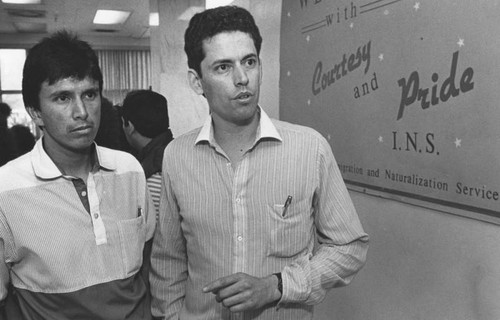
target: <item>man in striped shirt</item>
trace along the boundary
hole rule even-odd
[[[348,284],[364,264],[368,245],[368,236],[363,230],[328,143],[319,133],[310,128],[270,119],[258,104],[261,76],[260,48],[262,39],[252,16],[242,8],[231,6],[207,10],[193,16],[185,33],[185,48],[189,64],[188,78],[193,90],[207,99],[211,113],[204,126],[177,138],[166,148],[163,165],[163,178],[159,220],[153,243],[151,274],[152,305],[153,315],[161,319],[312,319],[313,305],[322,301],[328,289]]]
[[[150,193],[158,211],[161,185],[161,172],[164,148],[173,140],[171,131],[169,128],[168,107],[166,98],[162,95],[156,92],[149,90],[136,90],[127,94],[122,107],[123,128],[127,141],[137,153],[137,157],[144,169]]]
[[[141,272],[145,243],[152,238],[156,221],[154,206],[150,199],[143,170],[138,161],[130,154],[97,146],[94,141],[100,122],[102,75],[96,55],[89,45],[68,32],[62,31],[42,40],[29,51],[24,67],[22,88],[24,102],[28,112],[35,122],[44,131],[33,150],[0,168],[0,302],[0,319],[57,320],[90,319],[97,320],[151,319],[150,299],[146,280]],[[10,284],[13,288],[12,294],[8,294]]]

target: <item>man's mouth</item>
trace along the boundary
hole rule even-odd
[[[92,129],[92,126],[87,124],[88,125],[82,125],[75,128],[70,131],[74,132],[77,132],[88,131]]]
[[[247,92],[243,92],[239,94],[234,98],[237,100],[244,100],[249,99],[252,95],[251,93]]]

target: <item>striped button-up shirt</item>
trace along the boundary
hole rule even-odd
[[[144,243],[153,236],[155,224],[155,210],[148,193],[143,170],[138,161],[130,154],[99,147],[95,147],[96,165],[86,181],[62,174],[44,150],[41,138],[32,151],[0,168],[0,301],[5,299],[9,282],[13,285],[19,299],[19,305],[26,319],[147,319],[151,317],[146,284],[139,274],[142,263]]]
[[[151,282],[153,298],[153,315],[170,319],[311,319],[312,305],[321,302],[329,288],[346,285],[364,264],[368,245],[368,236],[363,230],[328,143],[319,133],[312,129],[271,119],[260,109],[260,121],[255,142],[234,169],[229,159],[214,139],[211,117],[204,126],[174,140],[165,151],[163,166],[163,181],[158,224],[153,242]],[[260,278],[281,271],[283,282],[283,293],[278,305],[268,306],[260,310],[234,314],[215,301],[213,294],[201,292],[204,285],[217,279],[240,271]],[[291,203],[285,207],[285,202],[290,195]]]
[[[160,197],[161,189],[161,184],[162,178],[161,173],[155,173],[150,176],[147,180],[147,185],[153,202],[157,212],[158,212],[159,206]]]

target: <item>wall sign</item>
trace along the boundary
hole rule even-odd
[[[354,0],[350,1],[320,0],[285,0],[283,4],[281,29],[280,119],[313,127],[322,133],[330,142],[342,174],[349,187],[383,196],[454,213],[467,212],[480,219],[500,221],[500,37],[496,36],[500,29],[500,2],[484,0]]]

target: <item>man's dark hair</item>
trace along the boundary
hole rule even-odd
[[[200,65],[205,56],[202,45],[204,40],[211,38],[222,32],[240,31],[248,34],[252,37],[258,56],[260,53],[262,38],[258,28],[251,14],[245,9],[235,6],[221,6],[195,14],[191,19],[185,33],[185,44],[184,49],[187,55],[188,61],[188,66],[196,71],[201,78],[202,75]]]
[[[167,104],[167,99],[162,95],[156,92],[148,90],[135,90],[128,93],[123,103],[122,110],[122,115],[126,125],[128,125],[128,121],[132,122],[136,130],[145,137],[154,138],[169,129],[169,122]]]
[[[103,78],[101,71],[99,67],[97,55],[88,43],[79,39],[76,35],[68,31],[64,30],[55,33],[50,36],[43,39],[29,50],[23,69],[22,92],[25,106],[39,110],[39,94],[42,83],[47,81],[50,86],[61,79],[70,78],[81,80],[88,77],[99,82],[100,93],[102,94]]]

